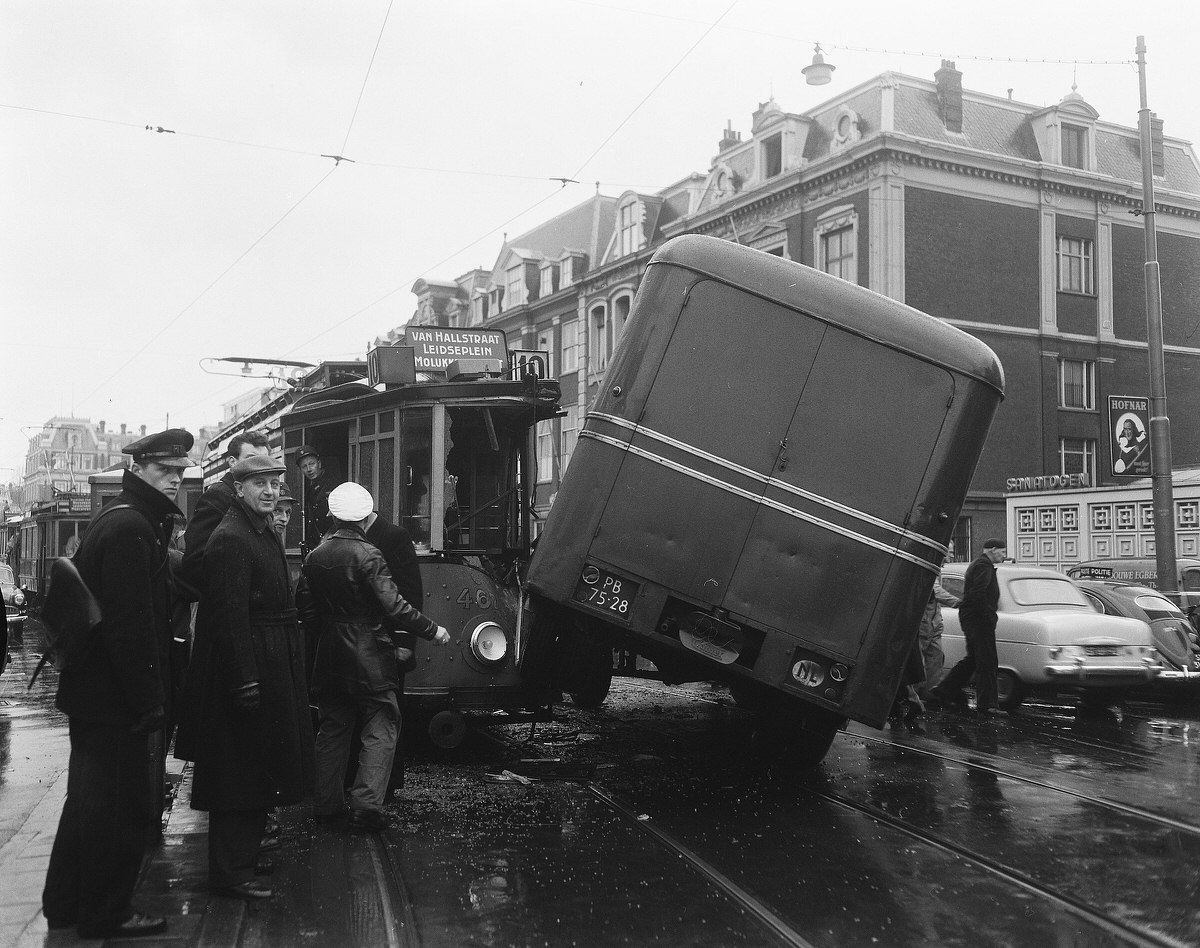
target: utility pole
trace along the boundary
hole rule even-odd
[[[1152,463],[1152,500],[1159,590],[1178,603],[1178,589],[1173,494],[1170,425],[1167,413],[1160,274],[1157,253],[1151,123],[1151,114],[1147,104],[1146,51],[1144,36],[1138,35],[1136,47],[1140,95],[1139,128],[1143,186],[1142,216],[1144,225],[1145,257],[1144,271],[1150,390],[1150,419],[1149,432]]]

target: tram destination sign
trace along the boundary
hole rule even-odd
[[[407,327],[405,334],[405,344],[414,348],[414,363],[416,372],[435,373],[444,373],[450,363],[461,360],[495,359],[507,366],[508,358],[505,334],[498,330],[449,329],[436,327]]]

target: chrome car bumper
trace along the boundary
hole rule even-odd
[[[1053,679],[1067,679],[1081,683],[1091,682],[1109,685],[1122,681],[1132,684],[1156,680],[1162,672],[1161,666],[1138,663],[1121,664],[1089,665],[1074,663],[1049,663],[1043,668],[1046,676]]]

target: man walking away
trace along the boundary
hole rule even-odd
[[[339,819],[346,811],[344,780],[353,726],[360,723],[362,744],[356,777],[350,791],[348,824],[373,832],[387,828],[388,820],[383,808],[398,735],[399,711],[397,696],[400,675],[395,643],[388,631],[394,626],[441,645],[449,644],[450,635],[402,597],[378,549],[368,542],[363,529],[375,505],[368,490],[350,481],[335,488],[328,497],[335,528],[304,562],[300,598],[301,617],[306,624],[320,624],[314,674],[314,690],[318,698],[320,725],[316,741],[317,787],[314,815],[320,823]]]
[[[981,554],[969,565],[964,578],[964,592],[959,607],[959,619],[965,637],[966,655],[929,694],[935,702],[961,706],[965,704],[962,689],[974,673],[976,690],[976,711],[981,714],[997,715],[1002,713],[998,706],[996,675],[998,665],[995,635],[999,597],[999,586],[994,565],[1006,558],[1006,541],[993,538],[985,541]]]
[[[131,443],[122,450],[133,457],[131,467],[122,476],[122,492],[105,508],[95,513],[74,560],[81,576],[100,604],[103,619],[81,652],[61,671],[56,704],[70,719],[70,754],[67,795],[53,846],[43,894],[43,911],[52,930],[75,926],[84,938],[127,938],[157,934],[167,929],[166,919],[139,912],[130,905],[147,840],[153,803],[146,770],[151,734],[163,726],[171,696],[168,544],[175,517],[182,515],[175,502],[194,437],[184,429],[168,429]]]

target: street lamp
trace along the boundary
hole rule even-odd
[[[814,45],[814,54],[811,64],[801,69],[808,85],[821,85],[828,84],[832,78],[832,74],[836,67],[826,63],[822,54],[819,42]]]
[[[1144,225],[1145,261],[1144,269],[1151,412],[1149,431],[1152,466],[1152,500],[1159,589],[1177,602],[1178,589],[1175,541],[1170,424],[1167,412],[1160,273],[1157,255],[1151,116],[1147,103],[1147,92],[1144,36],[1138,35],[1136,47],[1140,94],[1139,127],[1143,188],[1141,213]]]

